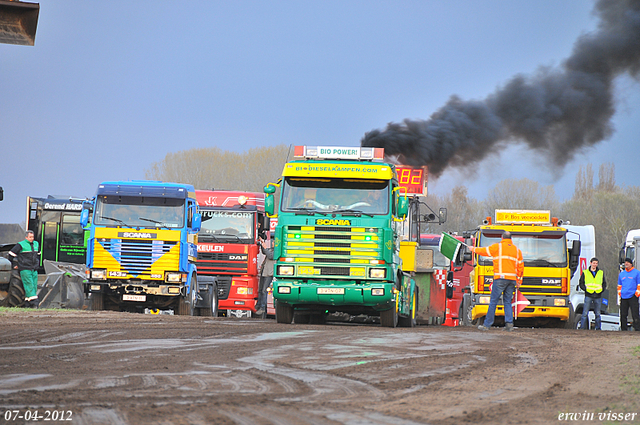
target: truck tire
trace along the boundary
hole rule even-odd
[[[414,293],[413,299],[411,305],[411,309],[408,316],[402,316],[398,317],[398,327],[408,327],[412,328],[416,326],[416,317],[417,305],[418,293],[418,289],[416,286]]]
[[[386,310],[380,312],[380,322],[382,327],[389,327],[393,328],[397,327],[398,323],[397,298],[393,303],[390,309]]]
[[[3,306],[8,307],[22,307],[25,302],[25,291],[21,280],[18,272],[14,270],[11,277],[8,290],[8,293],[6,297],[3,301]]]
[[[472,313],[471,298],[469,294],[464,294],[463,297],[462,309],[462,313],[460,317],[462,325],[465,326],[472,326]]]
[[[317,314],[311,314],[309,323],[311,324],[322,325],[326,324],[327,318],[327,314],[324,312]]]
[[[195,275],[193,275],[190,287],[190,292],[183,297],[180,297],[178,304],[178,310],[177,314],[180,315],[194,316],[195,312],[195,306],[197,299],[197,279]]]
[[[104,297],[103,293],[93,292],[90,297],[91,303],[91,310],[93,311],[97,311],[104,310]]]
[[[582,314],[579,313],[575,315],[575,323],[574,328],[576,329],[580,329],[580,325],[582,317]],[[587,330],[589,326],[588,320],[586,324]]]
[[[311,319],[311,315],[309,313],[295,312],[293,316],[293,322],[296,324],[309,324]]]
[[[294,311],[293,306],[285,303],[281,303],[274,299],[276,314],[276,322],[279,323],[291,324],[294,316]]]
[[[212,317],[218,317],[218,296],[217,285],[213,284],[211,288],[212,294],[211,292],[210,300],[208,308],[199,308],[199,316]]]
[[[574,329],[576,325],[576,316],[574,310],[574,309],[571,303],[569,303],[570,314],[568,319],[564,324],[564,328],[567,329]]]

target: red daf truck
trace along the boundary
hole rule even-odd
[[[268,219],[264,212],[264,193],[217,190],[212,191],[196,190],[196,196],[202,217],[202,226],[198,236],[198,249],[197,266],[198,276],[211,276],[216,278],[217,284],[219,313],[237,317],[250,317],[255,316],[259,285],[260,266],[264,257],[257,243],[259,236],[266,240],[270,239],[269,231],[262,231],[269,228]]]

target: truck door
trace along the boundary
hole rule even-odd
[[[52,222],[44,222],[43,224],[41,246],[41,267],[45,259],[52,261],[58,261],[58,243],[59,223],[51,221]]]

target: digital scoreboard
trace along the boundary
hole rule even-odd
[[[411,194],[425,196],[427,195],[427,167],[418,168],[414,168],[407,166],[395,166],[396,170],[399,186],[406,188],[407,194]]]

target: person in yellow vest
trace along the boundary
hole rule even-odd
[[[598,268],[599,261],[595,257],[590,260],[590,267],[582,272],[579,282],[579,286],[585,293],[582,316],[580,324],[580,329],[588,329],[587,325],[589,309],[593,309],[595,314],[595,330],[601,330],[601,316],[602,294],[607,286],[603,271]]]

